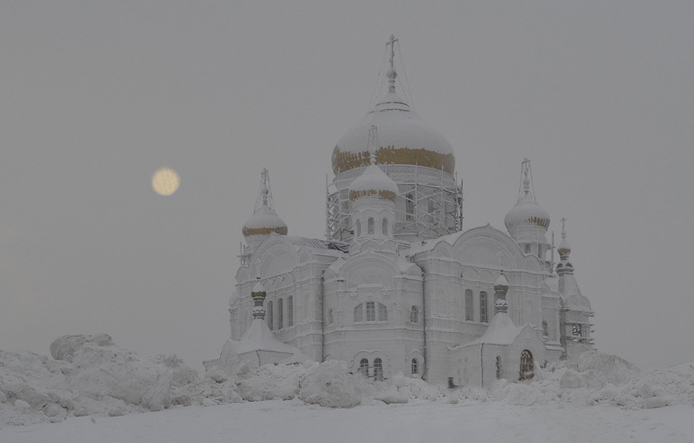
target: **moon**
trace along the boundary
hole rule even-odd
[[[176,171],[170,168],[164,167],[157,170],[152,177],[152,187],[155,193],[162,196],[170,196],[176,192],[180,185],[180,176]]]

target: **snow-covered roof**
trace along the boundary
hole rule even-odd
[[[590,303],[588,299],[582,295],[577,283],[573,274],[568,274],[563,276],[564,282],[563,290],[560,295],[566,307],[573,310],[586,310],[590,311],[591,309]]]
[[[413,256],[419,253],[433,250],[440,242],[445,242],[452,247],[460,237],[476,230],[478,231],[487,230],[495,232],[503,236],[508,238],[507,234],[488,223],[486,226],[480,226],[468,229],[468,230],[456,232],[423,242],[414,244],[406,251],[406,255]]]
[[[521,332],[527,326],[516,326],[508,315],[508,314],[500,312],[493,317],[492,321],[483,335],[477,339],[476,339],[459,347],[465,347],[480,344],[511,345]]]
[[[285,237],[295,246],[308,248],[312,249],[329,250],[334,250],[342,252],[349,252],[349,244],[347,243],[336,241],[329,241],[318,239],[302,237],[290,236]]]
[[[248,329],[241,338],[235,344],[234,349],[238,355],[246,353],[258,351],[267,351],[292,354],[299,351],[296,347],[284,343],[278,340],[269,329],[264,320],[258,319],[254,319]]]

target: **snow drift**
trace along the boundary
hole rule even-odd
[[[271,400],[287,400],[333,408],[348,408],[360,405],[406,403],[411,401],[478,402],[494,401],[514,405],[559,404],[586,406],[605,404],[628,409],[647,409],[681,404],[694,406],[694,362],[643,374],[632,364],[618,357],[593,351],[584,352],[574,360],[550,364],[547,368],[536,368],[534,380],[522,382],[499,380],[489,389],[466,387],[450,389],[398,374],[388,380],[375,382],[350,372],[345,362],[335,361],[269,365],[258,367],[242,363],[232,375],[213,368],[202,378],[174,355],[144,359],[132,352],[116,346],[107,334],[63,336],[50,344],[53,359],[27,352],[15,353],[0,351],[0,426],[62,421],[67,417],[91,415],[117,416],[134,412],[155,411],[176,406],[200,405],[210,406],[219,404]]]

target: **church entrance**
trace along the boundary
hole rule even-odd
[[[519,381],[526,380],[534,378],[534,362],[532,353],[528,349],[521,351],[520,367]]]

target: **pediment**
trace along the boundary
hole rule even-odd
[[[350,258],[345,263],[340,269],[339,273],[341,277],[345,279],[349,287],[355,287],[361,285],[380,285],[385,288],[393,287],[393,278],[400,273],[394,262],[381,255],[370,252],[366,252]]]

